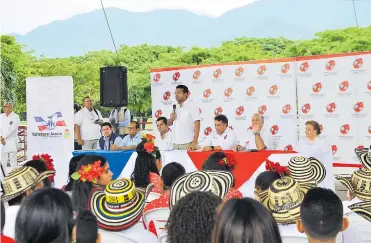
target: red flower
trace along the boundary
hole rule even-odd
[[[153,143],[148,143],[150,142],[144,144],[144,149],[147,151],[145,152],[152,153],[155,149],[155,147]]]
[[[219,163],[220,165],[229,167],[230,168],[233,170],[234,170],[237,163],[234,156],[231,154],[226,154],[226,157],[220,160]]]
[[[288,175],[289,173],[288,168],[284,166],[282,166],[277,162],[275,163],[269,160],[266,160],[266,170],[274,172],[276,172],[281,176]]]
[[[52,157],[48,154],[43,154],[39,155],[35,155],[31,158],[34,160],[39,160],[45,163],[47,170],[51,171],[54,170],[55,170]],[[52,183],[54,180],[55,174],[50,176],[49,175],[49,179]]]
[[[104,167],[101,167],[101,161],[96,161],[92,164],[80,166],[82,167],[70,177],[74,178],[72,179],[78,180],[78,179],[83,182],[87,182],[85,181],[96,183],[100,175],[105,171]]]

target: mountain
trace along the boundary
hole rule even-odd
[[[230,40],[237,37],[284,37],[292,39],[308,39],[313,38],[315,33],[328,29],[335,29],[355,26],[355,20],[352,1],[346,0],[260,0],[246,6],[229,11],[217,18],[212,18],[195,14],[191,12],[182,10],[160,10],[143,13],[136,13],[114,8],[107,8],[106,11],[117,47],[122,44],[128,45],[151,44],[192,47],[193,46],[208,47],[220,45],[222,41]],[[83,54],[90,51],[106,49],[113,50],[113,46],[103,13],[100,9],[88,13],[77,15],[66,20],[53,22],[47,25],[41,26],[25,35],[16,35],[18,42],[27,45],[27,49],[36,51],[34,55],[43,55],[49,57],[63,57]],[[355,1],[359,26],[371,26],[371,1]]]

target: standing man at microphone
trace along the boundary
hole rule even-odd
[[[114,145],[118,146],[121,144],[122,140],[122,138],[114,133],[112,130],[112,125],[108,122],[104,122],[101,126],[101,132],[102,136],[99,140],[97,147],[98,150],[112,150],[112,145]]]
[[[178,85],[175,91],[175,95],[177,103],[173,105],[173,111],[170,116],[170,119],[168,119],[168,126],[174,126],[173,130],[175,135],[174,144],[174,150],[196,150],[197,148],[200,129],[200,113],[199,108],[188,100],[189,90],[187,86],[183,85]]]

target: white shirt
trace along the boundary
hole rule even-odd
[[[85,107],[79,111],[75,114],[75,124],[79,125],[80,127],[80,131],[81,139],[84,140],[95,140],[100,138],[101,136],[100,130],[101,128],[99,124],[95,124],[94,121],[100,119],[98,120],[103,120],[103,118],[99,110],[93,109],[90,111]]]
[[[238,143],[236,134],[228,127],[227,127],[225,131],[221,135],[214,131],[209,135],[206,138],[201,144],[201,147],[210,146],[219,146],[224,150],[231,150],[233,146],[237,144]]]
[[[169,128],[168,132],[165,135],[163,139],[161,136],[161,134],[160,134],[156,137],[155,142],[156,146],[162,151],[168,151],[173,150],[174,140],[174,136],[172,130]]]
[[[4,227],[3,232],[4,235],[9,237],[15,239],[15,230],[16,220],[17,214],[20,208],[20,205],[13,205],[15,206],[10,206],[5,209],[5,223]]]
[[[8,116],[4,113],[1,114],[1,119],[0,134],[4,139],[6,143],[5,145],[1,145],[1,151],[5,153],[10,152],[16,152],[17,150],[18,136],[18,129],[20,122],[19,116],[13,112],[11,112]]]
[[[157,237],[152,233],[144,228],[143,222],[139,221],[132,227],[126,230],[114,232],[102,230],[103,229],[99,229],[99,233],[100,233],[102,239],[102,243],[118,243],[127,242],[148,243],[157,243],[158,241]],[[130,239],[132,241],[127,241]]]
[[[200,113],[199,109],[195,104],[190,102],[187,99],[183,104],[182,108],[179,104],[177,104],[176,111],[177,117],[175,121],[174,122],[174,133],[175,137],[174,142],[176,144],[185,144],[190,143],[193,141],[194,135],[194,122],[196,121],[200,121]]]
[[[266,130],[264,126],[260,131],[260,135],[264,143],[268,150],[273,150],[277,149],[272,136],[269,130]],[[245,144],[240,144],[245,147],[247,148],[245,149],[258,149],[256,145],[255,137],[256,137],[253,131],[254,130],[250,130],[248,134],[247,139],[245,142]]]

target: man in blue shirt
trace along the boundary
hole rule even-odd
[[[136,147],[142,140],[142,136],[140,132],[140,127],[139,123],[135,121],[131,121],[127,127],[126,126],[128,135],[124,137],[120,145],[121,146],[112,145],[111,151],[112,150],[131,150],[136,149]]]
[[[106,122],[104,122],[101,126],[101,132],[102,136],[99,140],[97,144],[97,149],[100,150],[112,150],[110,149],[114,146],[112,145],[120,146],[121,142],[122,142],[122,138],[116,134],[112,131],[112,126],[110,123]]]
[[[114,132],[122,137],[126,136],[126,128],[131,120],[131,117],[130,110],[125,107],[120,107],[122,108],[116,108],[112,110],[110,114],[109,119],[113,127]]]

